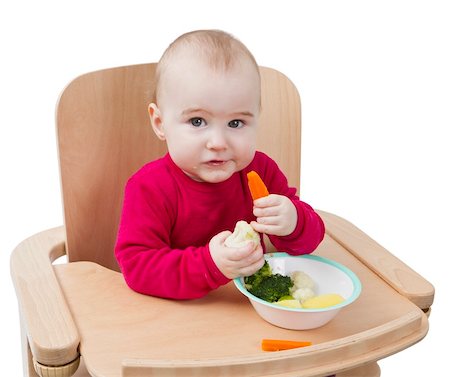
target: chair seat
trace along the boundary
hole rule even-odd
[[[370,363],[410,346],[424,337],[428,329],[428,320],[422,310],[396,291],[369,268],[328,235],[314,253],[337,261],[347,266],[357,274],[362,284],[362,293],[355,303],[342,309],[336,318],[321,328],[303,331],[286,330],[269,324],[259,317],[247,299],[230,283],[198,300],[182,301],[168,300],[142,295],[132,291],[127,287],[121,274],[91,262],[76,262],[54,266],[55,272],[74,318],[81,338],[80,351],[87,369],[92,376],[140,376],[145,368],[145,375],[165,376],[174,375],[191,375],[206,376],[223,374],[244,376],[257,375],[274,375],[287,376],[300,371],[302,376],[315,376],[339,372]],[[271,338],[312,341],[313,346],[280,352],[265,352],[260,349],[261,338]],[[371,365],[372,370],[379,367]]]

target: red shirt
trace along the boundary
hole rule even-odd
[[[324,237],[324,225],[317,213],[307,204],[299,200],[295,188],[288,187],[287,180],[275,162],[262,152],[256,152],[254,159],[245,169],[232,175],[228,180],[218,183],[197,182],[188,177],[172,160],[168,154],[162,158],[147,164],[131,177],[126,185],[122,215],[115,252],[119,264],[125,279],[131,289],[144,294],[168,298],[183,299],[199,298],[230,281],[218,269],[211,257],[208,244],[211,238],[222,231],[227,230],[233,231],[236,221],[243,220],[249,222],[256,219],[253,213],[253,202],[248,188],[246,174],[253,169],[259,174],[267,186],[270,193],[280,194],[289,197],[297,208],[298,218],[296,228],[292,234],[284,237],[270,236],[270,240],[277,249],[295,255],[312,253]]]

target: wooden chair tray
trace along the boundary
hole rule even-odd
[[[130,290],[126,285],[121,274],[91,262],[77,262],[55,266],[56,274],[76,323],[81,338],[80,351],[87,369],[92,376],[136,376],[145,374],[149,376],[190,375],[210,376],[219,374],[244,376],[267,375],[288,375],[300,371],[302,376],[317,376],[330,374],[375,361],[414,344],[425,336],[428,329],[428,321],[422,310],[396,291],[363,263],[337,242],[327,235],[315,253],[337,261],[347,266],[358,275],[362,284],[362,293],[356,302],[340,311],[337,317],[321,328],[304,331],[287,330],[271,325],[259,317],[247,299],[237,290],[232,282],[199,300],[180,301],[162,299],[138,294]],[[280,352],[263,352],[259,345],[263,338],[269,338],[312,341],[313,346]]]

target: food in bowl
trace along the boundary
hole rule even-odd
[[[254,274],[244,278],[245,288],[255,296],[265,301],[272,302],[276,302],[286,297],[290,297],[290,291],[293,285],[293,281],[289,276],[285,276],[278,273],[273,274],[271,268],[266,259],[262,268]]]
[[[272,275],[278,274],[289,278],[293,281],[298,280],[302,281],[301,289],[309,288],[313,291],[314,296],[309,292],[310,297],[301,297],[304,292],[289,291],[288,297],[278,297],[275,302],[270,302],[254,295],[247,289],[244,277],[233,280],[236,286],[249,300],[259,315],[268,322],[283,328],[301,330],[323,326],[336,316],[341,309],[355,301],[361,292],[361,283],[355,274],[342,264],[326,258],[314,255],[293,256],[281,252],[266,255],[266,260]],[[294,282],[291,288],[295,286]]]
[[[282,306],[294,308],[306,308],[310,309],[319,308],[323,308],[341,303],[345,299],[339,294],[333,293],[329,293],[316,296],[314,289],[315,284],[312,278],[306,273],[302,271],[295,271],[289,275],[284,275],[277,273],[273,273],[269,264],[266,260],[262,268],[254,274],[244,278],[245,288],[253,295],[265,301],[272,302]]]

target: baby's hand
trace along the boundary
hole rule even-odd
[[[282,236],[290,235],[295,229],[297,222],[297,212],[296,208],[290,199],[285,196],[276,194],[269,194],[271,195],[255,200],[254,203],[253,214],[257,217],[256,222],[252,220],[251,225],[255,231],[271,235]]]
[[[250,276],[260,269],[264,263],[263,251],[261,245],[255,246],[254,242],[250,241],[245,246],[237,248],[224,246],[225,239],[232,233],[228,231],[225,231],[218,234],[211,239],[209,245],[210,253],[213,260],[219,269],[227,278],[232,279],[243,276]]]

